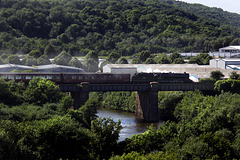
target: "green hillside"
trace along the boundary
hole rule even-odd
[[[57,53],[59,53],[64,50],[72,55],[80,56],[85,55],[91,50],[95,50],[100,55],[107,55],[114,51],[125,56],[132,55],[140,52],[144,50],[148,50],[152,53],[173,52],[173,51],[184,52],[209,52],[228,45],[239,44],[239,40],[240,30],[235,26],[239,25],[233,21],[234,25],[227,25],[214,17],[221,17],[216,14],[225,14],[225,12],[215,12],[212,19],[206,19],[203,14],[193,11],[194,7],[204,11],[204,6],[196,5],[196,6],[184,3],[174,3],[174,1],[154,0],[84,0],[0,0],[0,48],[3,53],[21,53],[26,54],[34,50],[39,50],[41,54],[49,52],[49,47]],[[190,9],[186,9],[188,5]]]
[[[205,18],[213,20],[222,24],[225,24],[230,25],[236,27],[240,27],[240,15],[236,13],[226,12],[228,11],[223,11],[223,9],[214,7],[210,7],[199,4],[191,4],[179,1],[161,0],[164,2],[168,4],[173,4],[177,7],[183,9],[187,11],[192,12],[198,15],[205,17]]]

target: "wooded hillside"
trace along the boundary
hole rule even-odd
[[[64,50],[72,55],[85,55],[91,50],[95,50],[100,55],[107,55],[114,51],[123,56],[132,55],[140,52],[144,50],[148,50],[152,53],[173,52],[173,51],[186,52],[207,52],[217,50],[221,47],[239,44],[240,29],[233,27],[239,24],[227,25],[213,17],[221,17],[218,15],[226,13],[220,10],[212,15],[213,19],[207,19],[199,12],[204,9],[202,6],[193,6],[189,4],[181,3],[183,6],[172,3],[173,1],[157,0],[119,0],[117,1],[111,0],[19,0],[0,0],[0,48],[3,53],[21,53],[26,54],[34,50],[39,50],[42,55],[49,47],[58,53]],[[239,19],[240,15],[235,14],[231,14]],[[187,6],[191,9],[186,10]]]

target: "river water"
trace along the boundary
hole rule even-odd
[[[151,123],[144,123],[140,121],[137,120],[134,114],[135,113],[129,113],[115,110],[100,108],[98,111],[97,115],[100,117],[104,117],[109,118],[109,117],[115,121],[116,123],[120,118],[121,120],[121,124],[123,128],[122,129],[120,133],[119,141],[123,141],[126,138],[128,138],[132,136],[133,135],[143,133],[147,130],[148,126],[152,125],[153,124]],[[163,123],[161,122],[157,123],[154,123],[153,125],[157,127],[158,127]]]

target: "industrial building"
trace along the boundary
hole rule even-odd
[[[2,64],[4,65],[0,65],[0,72],[10,72],[14,70],[22,71],[27,70],[37,71],[36,70],[34,67],[22,65],[10,64]]]
[[[52,64],[48,65],[34,66],[35,67],[31,66],[28,66],[12,64],[2,64],[4,65],[0,65],[0,72],[10,72],[14,70],[23,71],[30,70],[40,72],[73,72],[80,73],[85,71],[83,69],[69,66],[65,66]]]
[[[206,65],[188,64],[108,64],[104,66],[103,67],[103,72],[106,73],[129,73],[132,75],[136,73],[146,72],[149,73],[153,72],[156,73],[170,73],[168,72],[177,73],[182,73],[187,72],[190,76],[189,78],[195,82],[198,82],[200,78],[201,79],[205,78],[209,78],[212,71],[220,70],[225,76],[225,78],[229,78],[230,75],[233,70],[228,70],[220,68],[211,67],[210,65]]]
[[[84,72],[84,70],[80,68],[68,66],[59,65],[53,64],[48,64],[50,65],[46,65],[36,66],[37,71],[40,72],[66,72],[79,73]]]
[[[210,61],[210,67],[215,68],[230,69],[232,69],[234,65],[236,67],[233,68],[236,68],[240,67],[240,59],[213,59],[211,60]],[[233,69],[235,70],[237,69]]]
[[[220,47],[219,52],[225,52],[236,53],[240,53],[240,46],[226,46],[228,47],[221,48]]]

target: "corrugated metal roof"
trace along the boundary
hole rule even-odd
[[[220,50],[240,50],[240,46],[226,46],[228,47],[220,48]]]
[[[0,71],[3,70],[1,71],[7,70],[4,72],[8,71],[8,72],[15,69],[20,70],[30,70],[43,71],[47,71],[47,70],[51,71],[55,70],[56,71],[60,71],[58,72],[63,71],[61,72],[65,71],[69,71],[67,72],[73,71],[84,72],[84,70],[83,69],[70,66],[57,65],[53,64],[48,65],[34,66],[35,67],[22,65],[10,64],[2,64],[4,65],[0,65]]]
[[[33,69],[34,71],[34,67],[22,65],[12,64],[2,64],[4,65],[0,65],[0,68],[18,68],[29,69]]]
[[[240,62],[240,59],[221,59],[222,61],[231,62]]]

